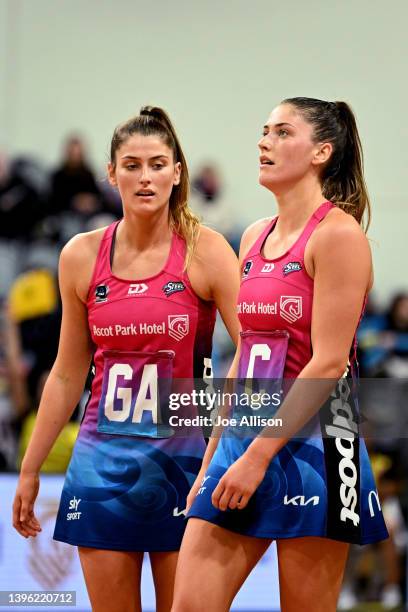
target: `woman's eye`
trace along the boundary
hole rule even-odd
[[[135,169],[137,167],[136,164],[127,164],[126,167],[126,169],[131,170]]]
[[[281,129],[278,131],[278,135],[281,136],[286,137],[288,134],[287,130]]]
[[[162,169],[164,167],[163,164],[154,164],[153,167],[155,169]]]

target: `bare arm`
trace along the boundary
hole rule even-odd
[[[88,329],[86,306],[77,291],[78,270],[84,270],[81,252],[74,238],[62,251],[60,260],[59,277],[63,308],[59,347],[57,357],[44,388],[34,429],[22,463],[20,478],[13,506],[13,525],[24,537],[35,536],[40,527],[33,510],[39,486],[38,476],[41,467],[63,427],[67,423],[81,396],[90,364],[93,348]]]
[[[21,473],[38,473],[42,464],[47,456],[60,432],[71,416],[82,394],[87,374],[89,370],[93,348],[88,329],[86,308],[77,294],[76,283],[79,262],[74,249],[75,245],[69,244],[61,253],[59,272],[59,278],[63,307],[63,312],[58,353],[54,364],[44,388],[33,433],[22,463]]]

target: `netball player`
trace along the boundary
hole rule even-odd
[[[234,308],[239,286],[238,262],[232,250],[220,234],[201,226],[187,206],[189,181],[186,161],[171,122],[162,108],[144,107],[139,115],[114,129],[108,179],[119,190],[123,204],[123,219],[104,229],[78,235],[63,248],[60,264],[60,281],[63,304],[63,317],[58,355],[43,392],[35,429],[24,459],[13,508],[14,527],[25,537],[36,535],[41,529],[34,512],[41,465],[81,396],[92,355],[95,367],[92,390],[63,487],[54,538],[77,546],[93,611],[141,611],[140,578],[144,551],[149,551],[156,591],[157,610],[165,611],[171,608],[177,554],[185,525],[186,497],[198,473],[206,445],[201,434],[183,438],[162,426],[156,395],[162,379],[210,376],[211,341],[217,307],[233,339],[237,339],[239,327]]]
[[[361,145],[353,113],[346,103],[303,98],[287,99],[272,111],[258,144],[260,151],[260,183],[277,196],[278,217],[256,221],[243,235],[241,247],[242,280],[237,309],[243,330],[231,372],[234,376],[292,380],[292,386],[274,416],[283,420],[282,435],[270,436],[271,428],[250,439],[225,429],[219,443],[213,437],[203,460],[204,482],[196,482],[189,496],[189,520],[180,553],[176,578],[174,612],[210,610],[220,612],[229,610],[236,592],[273,539],[277,543],[282,611],[335,611],[350,542],[369,543],[388,537],[364,442],[358,436],[358,416],[352,378],[356,376],[355,333],[373,277],[370,249],[361,224],[364,212],[369,215],[369,201],[363,177]],[[307,424],[309,437],[293,437]]]

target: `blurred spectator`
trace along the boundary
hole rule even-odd
[[[399,293],[392,300],[387,312],[383,314],[373,309],[369,308],[359,327],[358,335],[361,367],[363,376],[382,376],[396,378],[408,378],[408,293]]]
[[[10,376],[11,395],[16,413],[20,418],[22,427],[20,440],[19,459],[20,462],[31,435],[35,423],[36,413],[44,385],[57,354],[61,317],[61,305],[55,275],[47,269],[33,269],[19,276],[11,288],[8,301],[6,345],[6,351]],[[70,422],[64,427],[42,469],[44,471],[63,472],[67,467],[78,430],[78,422]],[[72,417],[73,421],[77,419],[78,410]]]
[[[77,135],[71,135],[65,143],[63,159],[61,164],[52,175],[51,184],[51,213],[74,210],[87,216],[100,209],[99,197],[99,191],[92,171],[86,157],[84,144],[81,138]]]
[[[92,216],[102,211],[104,207],[103,200],[92,170],[86,156],[83,140],[77,135],[71,135],[66,141],[61,165],[53,173],[51,179],[50,214],[54,215],[54,219],[49,221],[49,225],[56,230],[56,238],[63,245],[74,235],[85,230],[86,224]]]
[[[45,215],[44,200],[40,191],[41,173],[36,163],[28,158],[19,158],[12,163],[4,153],[0,152],[0,297],[5,297],[13,280],[21,268],[23,256],[27,249],[27,244],[35,237],[35,233],[40,221]]]
[[[403,571],[407,541],[407,533],[399,496],[403,491],[404,475],[400,457],[397,452],[372,451],[370,456],[378,490],[379,497],[390,538],[375,545],[364,547],[355,546],[351,547],[338,608],[343,611],[353,609],[359,601],[375,601],[380,600],[384,610],[393,609],[402,604],[403,599],[404,575]],[[376,496],[371,496],[371,511],[375,513],[377,505]]]
[[[192,180],[192,191],[190,201],[191,208],[202,220],[204,224],[217,231],[223,234],[237,252],[239,246],[241,229],[237,224],[236,216],[232,212],[225,196],[221,175],[216,165],[211,162],[202,166]]]
[[[27,240],[31,238],[33,229],[38,221],[44,216],[45,212],[41,202],[40,195],[30,173],[32,162],[27,158],[19,158],[13,162],[9,161],[4,153],[0,153],[0,237],[4,239],[20,239]]]
[[[18,423],[10,396],[10,374],[5,351],[4,307],[2,303],[0,306],[0,471],[13,470],[16,468],[16,463],[18,439],[19,430]]]
[[[8,299],[7,326],[7,352],[11,376],[11,391],[15,407],[19,414],[23,415],[33,408],[33,401],[36,397],[38,388],[42,375],[50,370],[57,354],[61,316],[61,308],[59,294],[54,274],[46,269],[33,269],[19,276],[15,281],[11,288]]]

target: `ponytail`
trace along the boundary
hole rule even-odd
[[[364,213],[366,217],[364,228],[367,232],[371,219],[371,207],[363,169],[363,152],[354,114],[349,105],[341,100],[335,103],[339,123],[343,126],[345,141],[341,159],[336,164],[333,159],[325,170],[323,184],[323,193],[326,198],[335,202],[337,206],[355,217],[358,222],[362,224]]]
[[[322,192],[327,199],[332,201],[341,209],[355,217],[367,232],[371,219],[371,207],[363,170],[363,152],[354,114],[349,105],[343,101],[329,102],[311,98],[291,98],[283,101],[283,103],[291,104],[300,110],[306,120],[314,126],[314,142],[330,142],[333,146],[333,152],[322,174]]]

